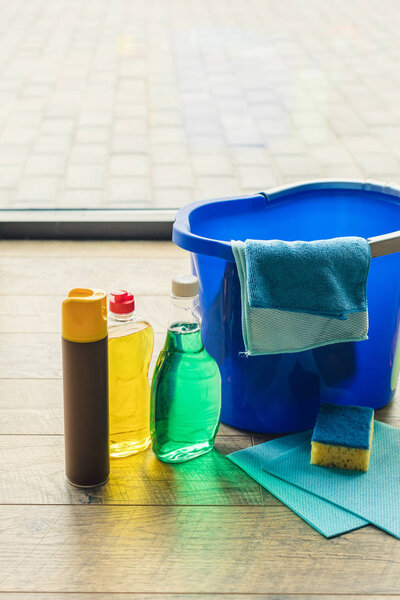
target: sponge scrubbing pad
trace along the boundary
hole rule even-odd
[[[312,437],[311,464],[354,470],[368,471],[373,432],[373,420],[374,412],[372,408],[357,406],[346,406],[322,403]]]

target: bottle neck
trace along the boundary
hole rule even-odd
[[[198,296],[192,297],[179,297],[171,296],[170,312],[169,319],[169,330],[182,333],[188,331],[192,331],[200,330],[201,326],[201,320],[199,302]]]
[[[121,323],[128,323],[134,320],[135,320],[136,316],[135,311],[128,313],[120,314],[109,311],[108,316],[108,320],[111,321]]]

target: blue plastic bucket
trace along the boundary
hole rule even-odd
[[[200,279],[200,301],[203,314],[203,338],[206,349],[218,362],[222,377],[222,421],[233,426],[259,432],[282,433],[306,429],[314,425],[320,403],[325,401],[378,408],[386,404],[394,395],[399,371],[400,351],[399,323],[400,317],[400,253],[372,259],[367,289],[370,324],[368,341],[336,344],[299,353],[250,357],[243,355],[244,347],[241,329],[241,305],[239,280],[229,240],[263,239],[304,240],[308,241],[343,236],[372,237],[400,229],[400,189],[371,183],[319,181],[277,189],[247,197],[207,201],[190,204],[178,212],[173,231],[173,242],[191,252],[193,269]]]

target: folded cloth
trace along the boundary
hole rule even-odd
[[[251,307],[276,309],[344,319],[351,313],[365,311],[367,307],[366,296],[366,285],[371,256],[368,242],[364,238],[354,237],[338,238],[308,242],[300,241],[287,242],[279,240],[264,241],[246,240],[247,283],[249,303]]]
[[[369,472],[359,472],[327,467],[317,466],[310,464],[310,441],[307,441],[293,449],[288,451],[282,456],[265,463],[263,467],[267,472],[355,514],[400,539],[400,471],[399,467],[400,445],[400,429],[375,421]]]
[[[369,524],[365,520],[335,505],[265,472],[264,467],[268,462],[282,456],[288,451],[306,442],[310,443],[311,431],[307,431],[287,436],[235,452],[226,457],[233,462],[309,524],[325,537],[330,538]]]
[[[342,342],[359,341],[367,339],[368,327],[368,313],[366,309],[356,312],[349,312],[346,319],[317,315],[310,312],[299,312],[298,303],[294,306],[294,311],[284,310],[277,308],[261,308],[250,305],[248,292],[250,288],[254,289],[253,284],[249,284],[247,255],[247,242],[233,241],[231,243],[240,281],[242,320],[242,331],[246,353],[250,355],[259,355],[298,352],[330,344]],[[369,265],[369,245],[364,241],[368,249],[368,259],[364,265],[364,277],[367,277]],[[286,288],[290,288],[290,279],[286,280]],[[363,296],[365,303],[365,281]],[[341,316],[345,314],[343,310],[339,311]],[[365,305],[361,303],[361,308]]]

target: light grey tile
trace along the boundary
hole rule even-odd
[[[190,165],[153,165],[151,172],[152,181],[154,187],[167,187],[179,189],[180,188],[193,188],[193,173]]]
[[[324,4],[323,11],[314,4],[296,0],[290,12],[285,4],[254,0],[252,6],[245,0],[197,3],[189,10],[185,3],[134,3],[135,7],[99,0],[83,6],[81,0],[65,5],[42,1],[37,19],[36,4],[0,2],[0,22],[5,34],[0,39],[0,202],[17,206],[98,206],[179,206],[194,199],[249,193],[273,185],[306,178],[341,177],[397,179],[400,166],[400,88],[396,58],[398,8],[395,0],[388,0],[379,12],[372,2],[363,2],[361,19],[358,4],[344,0]],[[332,37],[332,24],[345,14],[346,27]]]
[[[13,145],[26,144],[30,143],[34,138],[37,131],[33,128],[29,128],[20,126],[18,127],[6,126],[3,130],[0,135],[0,144],[8,144]]]
[[[0,166],[0,189],[6,189],[13,188],[17,187],[22,171],[20,167],[16,166]]]
[[[68,118],[44,118],[41,123],[41,129],[40,127],[41,134],[47,135],[54,134],[71,134],[74,128],[75,124],[75,120]]]
[[[151,160],[153,164],[187,164],[189,161],[188,150],[186,144],[152,144],[150,150]]]
[[[194,201],[195,196],[192,190],[188,189],[155,188],[152,193],[153,205],[156,207],[172,209],[177,209],[186,205]]]
[[[53,155],[49,154],[31,154],[25,165],[25,173],[28,175],[62,175],[65,168],[66,160],[64,156],[57,154]]]
[[[326,164],[321,166],[322,175],[324,178],[341,179],[364,179],[366,176],[364,171],[353,162],[346,164]]]
[[[106,127],[82,127],[84,126],[76,128],[75,139],[76,144],[105,144],[109,141],[110,137],[110,129]]]
[[[110,171],[112,176],[133,176],[137,175],[142,176],[146,176],[149,171],[149,160],[147,156],[138,154],[120,154],[122,155],[115,154],[111,156],[110,163]]]
[[[71,137],[67,135],[39,135],[35,140],[33,146],[33,151],[39,153],[55,154],[56,153],[63,154],[67,153],[71,145]]]
[[[56,203],[59,186],[59,179],[55,177],[44,177],[24,176],[20,183],[16,198],[17,200],[25,203],[31,207],[35,207],[37,201],[41,201],[53,203]]]
[[[236,147],[231,150],[231,154],[233,163],[237,165],[244,166],[248,165],[251,166],[261,166],[267,164],[269,159],[269,155],[265,147],[254,147]]]
[[[276,155],[275,158],[279,170],[284,177],[293,176],[301,178],[304,177],[317,177],[320,175],[321,171],[317,161],[309,156],[300,154],[302,155]]]
[[[0,189],[0,209],[16,208],[15,203],[16,190],[14,189]]]
[[[150,139],[152,144],[178,144],[185,143],[186,139],[186,135],[184,129],[177,127],[152,127],[150,131]]]
[[[267,164],[264,166],[241,166],[237,168],[240,185],[245,189],[259,190],[260,191],[278,184],[278,178],[273,167]]]
[[[94,165],[74,165],[70,164],[67,171],[66,184],[67,189],[104,189],[106,172],[105,167]]]
[[[195,178],[195,193],[197,199],[209,199],[221,197],[225,197],[239,195],[242,193],[243,189],[237,179],[233,177],[218,177],[200,176]]]
[[[106,145],[96,144],[75,144],[72,148],[69,157],[70,164],[83,165],[102,165],[106,163],[109,155],[108,148]]]
[[[98,126],[102,127],[111,125],[113,118],[113,112],[110,110],[103,111],[89,110],[91,111],[81,112],[79,119],[79,126]]]
[[[106,204],[105,190],[87,190],[83,189],[77,190],[73,190],[67,189],[58,197],[57,208],[70,208],[81,209],[90,208],[94,209],[99,208],[104,208]]]
[[[132,135],[146,135],[148,127],[146,119],[140,118],[116,118],[113,122],[113,130],[115,134]]]
[[[232,176],[235,170],[231,159],[229,155],[217,154],[216,155],[210,154],[204,154],[202,155],[195,155],[192,159],[194,171],[197,175],[224,176]]]
[[[150,184],[148,178],[144,177],[112,177],[110,181],[109,199],[112,204],[118,203],[141,202],[149,202],[150,198]]]
[[[4,145],[0,144],[0,166],[21,166],[25,163],[30,151],[30,145]]]
[[[148,148],[147,136],[139,135],[134,136],[126,134],[114,134],[112,138],[111,145],[111,149],[112,153],[120,154],[125,153],[129,154],[134,153],[143,154],[147,152]]]

